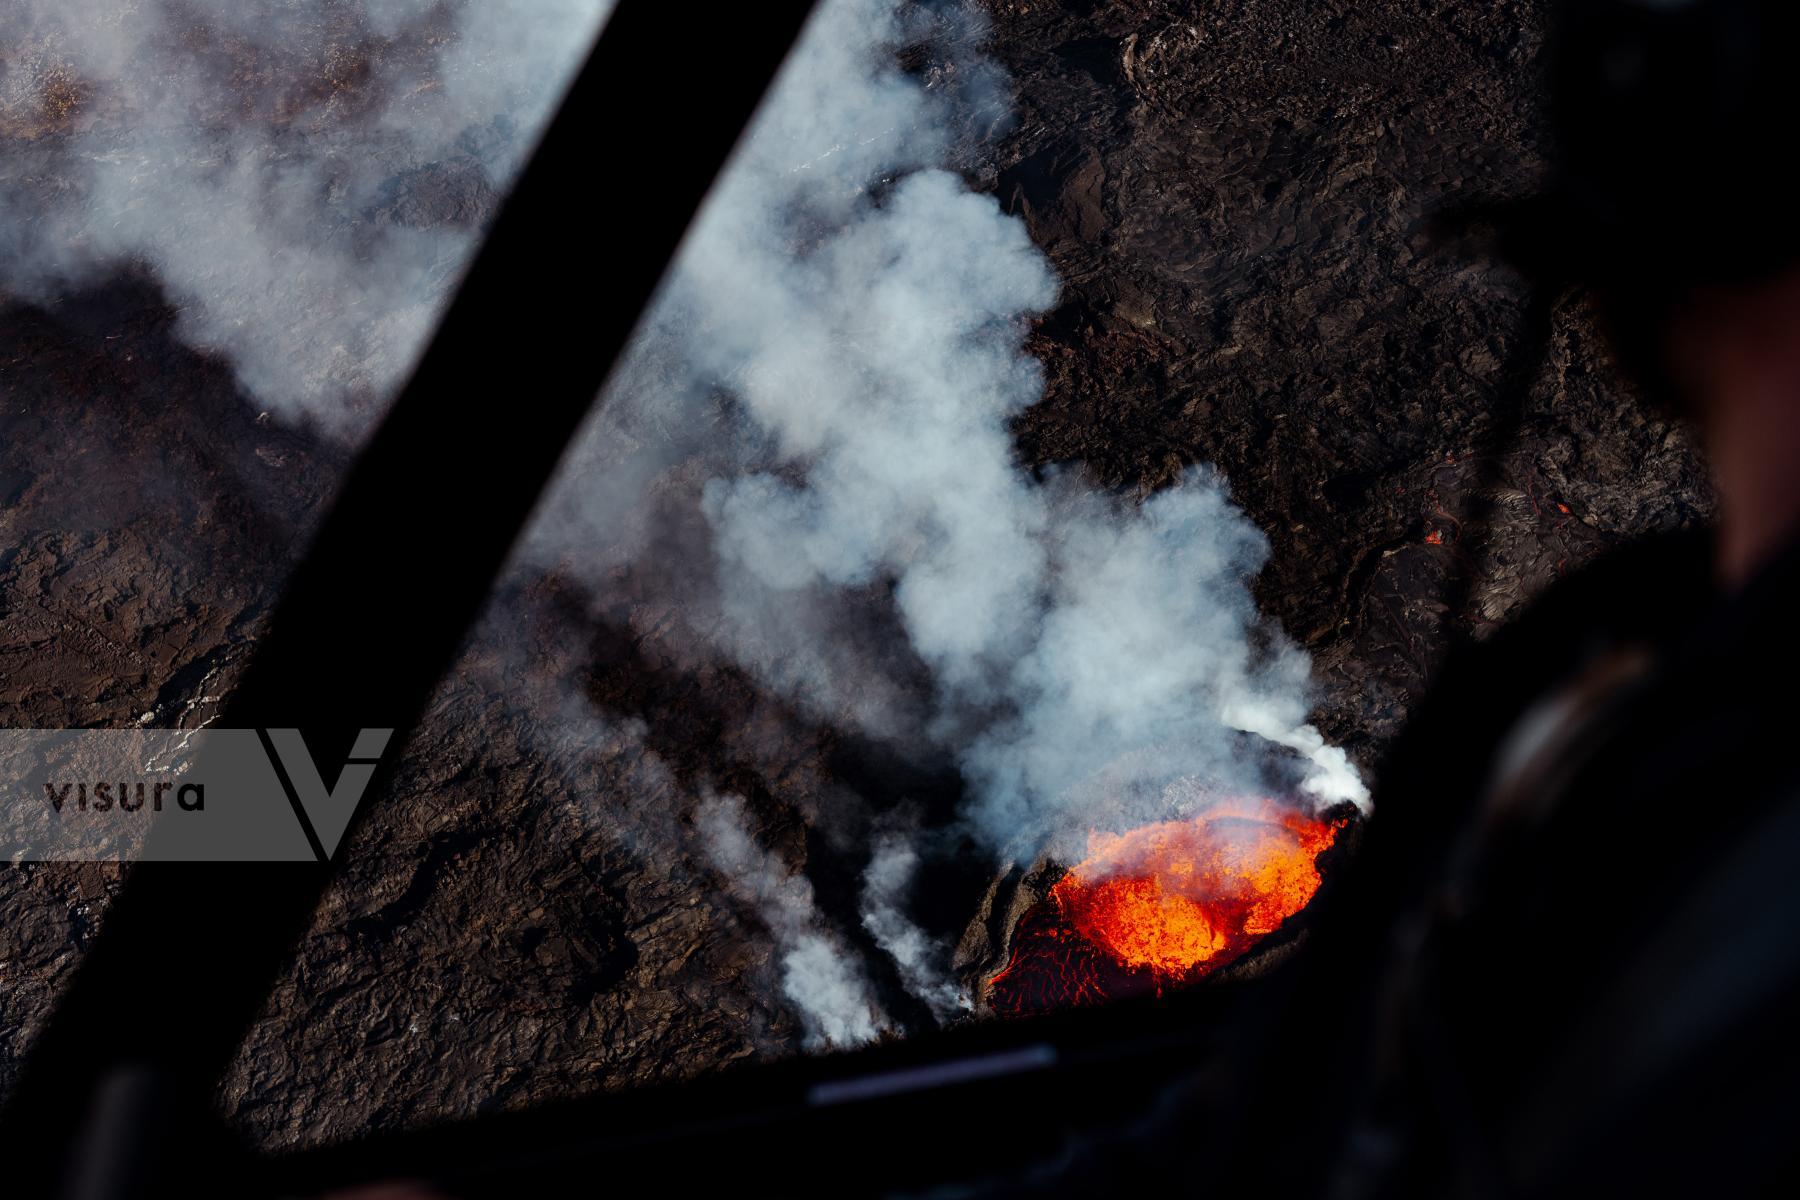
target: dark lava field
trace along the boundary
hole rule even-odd
[[[1504,379],[1524,325],[1527,286],[1506,268],[1434,246],[1426,218],[1451,200],[1528,194],[1544,168],[1536,79],[1542,6],[1532,0],[1222,0],[1099,4],[989,1],[988,53],[1009,73],[1018,119],[995,139],[970,139],[958,169],[1024,221],[1065,282],[1061,302],[1030,333],[1049,390],[1016,424],[1017,453],[1031,466],[1075,465],[1120,494],[1146,496],[1194,463],[1214,464],[1273,549],[1255,592],[1262,611],[1314,656],[1320,729],[1369,772],[1425,687],[1453,627],[1478,635],[1559,577],[1627,538],[1705,519],[1708,489],[1685,432],[1640,406],[1608,360],[1590,307],[1577,295],[1555,311],[1545,360],[1528,381]],[[803,870],[846,941],[868,949],[853,909],[857,861],[803,817],[838,788],[935,812],[954,806],[960,784],[944,763],[912,762],[784,704],[742,673],[680,654],[678,591],[632,567],[616,571],[603,595],[549,571],[510,576],[404,757],[395,794],[363,823],[329,898],[222,1089],[220,1105],[255,1142],[279,1147],[695,1074],[799,1050],[800,1027],[768,985],[770,946],[731,898],[695,884],[676,810],[699,780],[742,793],[762,844]],[[278,586],[347,461],[344,448],[262,415],[226,364],[184,347],[156,278],[128,271],[48,305],[0,294],[0,720],[15,727],[199,724],[242,668]],[[4,1091],[119,887],[117,866],[25,863],[0,874],[0,1091]],[[926,924],[952,941],[974,913],[979,880],[949,880]],[[1521,434],[1489,462],[1495,397],[1521,381],[1530,387]],[[876,989],[907,1028],[931,1023],[872,952]],[[556,719],[570,680],[612,721],[595,733]],[[449,176],[418,174],[408,220],[463,210],[432,195]],[[1492,537],[1463,537],[1477,486],[1496,478]],[[1445,611],[1442,584],[1459,560],[1480,571],[1466,607]],[[0,121],[0,156],[58,132]]]

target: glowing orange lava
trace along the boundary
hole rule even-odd
[[[1321,882],[1315,859],[1335,839],[1336,827],[1269,802],[1220,805],[1191,820],[1152,824],[1121,835],[1094,834],[1090,838],[1090,855],[1057,884],[1050,894],[1078,932],[1128,966],[1146,967],[1166,976],[1179,976],[1222,955],[1234,957],[1308,904]]]
[[[1052,888],[1048,900],[1020,921],[1007,967],[990,983],[989,1000],[1001,1012],[1025,1012],[1162,990],[1165,985],[1190,982],[1233,961],[1305,907],[1322,883],[1316,860],[1334,841],[1343,823],[1321,820],[1270,800],[1220,802],[1195,818],[1149,825],[1121,834],[1090,834],[1089,855]]]

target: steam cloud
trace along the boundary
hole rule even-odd
[[[245,387],[272,411],[346,437],[363,431],[410,365],[474,244],[478,231],[612,0],[362,0],[358,3],[241,4],[226,0],[10,0],[0,11],[0,136],[9,138],[0,178],[0,289],[42,300],[130,264],[148,265],[180,309],[180,332],[192,345],[228,355]]]
[[[526,561],[592,575],[652,555],[706,637],[691,653],[737,663],[804,708],[903,748],[952,757],[970,784],[967,827],[1000,860],[1076,849],[1089,827],[1169,818],[1205,796],[1236,791],[1368,802],[1355,768],[1308,724],[1308,659],[1257,615],[1248,584],[1267,556],[1266,541],[1205,469],[1140,504],[1097,492],[1073,470],[1040,480],[1017,465],[1008,422],[1041,397],[1040,369],[1023,347],[1029,321],[1055,304],[1059,284],[1022,224],[952,173],[960,144],[1006,119],[1005,80],[979,56],[980,19],[962,7],[827,0],[699,220],[607,401],[534,530]],[[354,435],[404,372],[467,255],[493,190],[503,185],[608,6],[606,0],[388,0],[270,9],[211,0],[22,0],[0,13],[0,131],[29,149],[0,171],[0,288],[44,296],[132,260],[149,264],[181,306],[184,337],[229,355],[249,391],[280,414]],[[735,796],[705,796],[695,818],[709,861],[770,928],[783,983],[816,1045],[864,1042],[888,1026],[855,959],[821,918],[806,880],[753,841]],[[935,947],[903,912],[916,851],[893,833],[872,847],[860,917],[905,984],[942,1016],[959,1007]],[[693,545],[658,536],[641,514],[670,468],[697,463],[705,538]],[[902,70],[897,50],[928,46],[924,69]],[[46,194],[45,171],[69,183]]]
[[[948,978],[941,949],[906,914],[906,894],[918,869],[919,855],[907,839],[898,833],[888,833],[877,839],[865,874],[861,913],[864,925],[882,951],[894,959],[903,986],[927,1005],[940,1022],[970,1008],[969,1000]]]
[[[955,129],[997,122],[1004,88],[974,53],[979,26],[962,10],[924,15],[877,0],[838,0],[824,8],[691,236],[664,296],[609,402],[609,433],[620,438],[673,429],[668,459],[639,455],[639,472],[700,448],[712,475],[700,492],[711,540],[687,552],[713,559],[717,612],[697,619],[716,652],[827,718],[910,747],[950,752],[971,784],[968,826],[998,857],[1077,852],[1089,828],[1170,818],[1222,793],[1309,794],[1321,805],[1368,796],[1349,760],[1308,725],[1307,656],[1259,619],[1247,585],[1267,556],[1266,540],[1203,469],[1139,506],[1097,493],[1072,472],[1041,483],[1016,464],[1008,422],[1041,396],[1040,369],[1022,346],[1029,318],[1054,305],[1058,282],[1020,223],[951,174]],[[962,1004],[937,947],[905,916],[904,893],[917,856],[902,836],[879,838],[864,878],[863,922],[907,986],[943,1018]],[[867,617],[870,592],[889,594],[904,654],[930,681],[926,702],[899,686],[891,637]],[[895,50],[925,41],[942,64],[920,77],[899,70]],[[586,481],[611,487],[601,471],[565,482],[577,511]],[[790,943],[796,915],[770,923]]]
[[[780,958],[783,991],[805,1020],[809,1048],[846,1047],[870,1041],[889,1026],[859,968],[841,945],[825,928],[816,909],[810,884],[756,844],[745,828],[744,806],[738,796],[704,796],[695,814],[695,827],[701,834],[710,860],[730,883],[733,894],[759,912],[775,937]]]
[[[1041,483],[1017,465],[1007,423],[1042,394],[1038,366],[1022,348],[1027,320],[1055,303],[1055,275],[1020,223],[948,172],[952,126],[996,120],[992,69],[968,62],[976,30],[965,13],[931,26],[875,0],[827,4],[694,233],[615,401],[618,408],[697,413],[707,397],[729,394],[734,414],[703,497],[723,600],[717,645],[798,699],[890,738],[952,747],[977,789],[969,820],[995,848],[1039,844],[1090,823],[1090,780],[1129,761],[1156,805],[1169,781],[1198,774],[1219,788],[1302,790],[1325,802],[1366,798],[1350,762],[1306,724],[1308,660],[1258,618],[1247,585],[1266,556],[1266,542],[1204,470],[1139,506],[1099,495],[1072,474]],[[884,698],[882,663],[845,597],[887,586],[908,648],[930,673],[932,700],[923,713]],[[922,81],[894,66],[897,47],[932,39],[952,68]],[[1240,731],[1295,753],[1246,752]]]

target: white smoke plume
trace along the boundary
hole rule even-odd
[[[1092,824],[1094,778],[1136,772],[1111,794],[1145,798],[1126,818],[1151,820],[1170,781],[1199,776],[1216,789],[1309,794],[1323,803],[1367,798],[1349,761],[1308,725],[1308,660],[1257,616],[1248,585],[1267,554],[1265,538],[1227,499],[1222,483],[1202,470],[1140,506],[1097,494],[1073,473],[1042,483],[1016,463],[1008,422],[1041,396],[1040,370],[1022,346],[1028,321],[1055,303],[1058,283],[1021,223],[948,172],[954,125],[994,121],[994,74],[969,62],[976,28],[966,16],[934,27],[882,0],[827,3],[696,227],[613,403],[617,420],[661,410],[698,418],[706,399],[727,394],[735,406],[710,452],[718,468],[703,492],[721,596],[714,648],[822,712],[903,743],[950,748],[975,786],[968,820],[992,847],[1028,853]],[[857,615],[870,589],[888,589],[909,651],[929,674],[931,698],[921,711],[898,706],[881,683],[894,673]],[[895,50],[920,38],[935,38],[950,66],[922,78],[899,71]]]
[[[919,856],[906,836],[894,832],[877,838],[863,881],[861,912],[863,923],[881,950],[894,960],[903,986],[926,1004],[940,1022],[972,1008],[969,998],[948,978],[944,950],[911,920],[906,911],[907,892],[919,868]]]
[[[999,857],[1078,852],[1089,830],[1185,815],[1200,797],[1247,793],[1366,803],[1367,793],[1348,759],[1308,725],[1309,660],[1257,614],[1249,584],[1267,556],[1266,538],[1230,503],[1223,482],[1202,469],[1141,504],[1097,493],[1073,471],[1042,482],[1017,464],[1008,423],[1041,396],[1040,370],[1022,345],[1030,319],[1054,305],[1059,284],[1022,224],[950,173],[954,127],[995,121],[996,77],[970,57],[978,29],[967,18],[933,28],[883,0],[836,0],[826,5],[692,234],[627,371],[609,398],[608,433],[674,430],[667,459],[639,455],[637,470],[699,448],[711,477],[700,491],[711,544],[637,548],[715,559],[717,613],[697,620],[717,653],[827,718],[909,747],[950,753],[970,783],[967,825]],[[963,1006],[936,947],[904,910],[916,854],[902,837],[879,837],[863,879],[862,920],[905,984],[942,1019]],[[887,594],[908,653],[929,681],[926,701],[909,705],[888,639],[868,622],[869,594]],[[921,79],[898,70],[895,50],[920,37],[935,39],[948,66]],[[580,511],[584,476],[564,483]]]
[[[811,884],[758,845],[747,830],[742,800],[734,795],[704,796],[695,812],[695,824],[711,862],[724,877],[732,894],[756,910],[774,936],[781,963],[781,987],[805,1022],[809,1049],[842,1048],[868,1043],[890,1027],[855,959],[825,926],[815,906]]]
[[[1031,646],[1008,668],[999,685],[1010,716],[981,731],[965,753],[965,765],[978,786],[975,819],[997,842],[1080,833],[1092,824],[1096,776],[1128,822],[1167,818],[1159,807],[1168,782],[1198,777],[1213,791],[1286,792],[1265,753],[1231,735],[1243,731],[1306,756],[1297,787],[1324,803],[1367,798],[1349,760],[1305,723],[1309,670],[1306,656],[1260,623],[1247,585],[1266,557],[1266,541],[1206,472],[1192,472],[1177,486],[1133,507],[1090,495],[1067,497],[1047,522],[1049,552]]]
[[[610,6],[611,0],[285,0],[267,5],[208,0],[10,0],[0,8],[0,134],[8,146],[0,170],[0,290],[44,300],[129,265],[149,267],[180,311],[178,331],[192,345],[228,356],[246,389],[273,412],[346,437],[365,431],[418,352],[494,204]]]

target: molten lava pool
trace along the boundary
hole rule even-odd
[[[1344,822],[1323,820],[1272,801],[1230,801],[1215,805],[1195,818],[1147,825],[1123,834],[1091,834],[1088,857],[1069,871],[1019,923],[1007,966],[989,985],[988,1003],[999,1013],[1020,1014],[1151,993],[1192,982],[1237,959],[1306,906],[1322,883],[1316,859],[1333,844]]]

